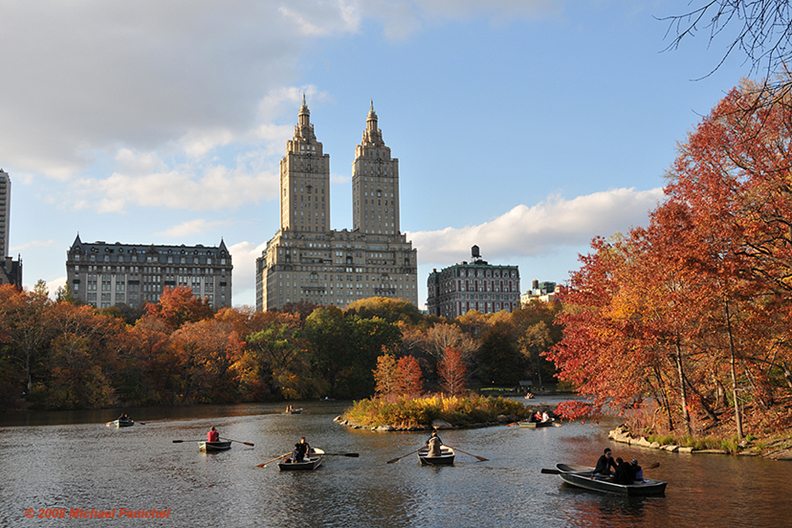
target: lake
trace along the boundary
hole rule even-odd
[[[0,417],[2,484],[0,491],[0,526],[100,526],[245,527],[249,526],[338,527],[565,527],[572,526],[655,527],[792,526],[787,510],[792,494],[792,464],[749,457],[685,454],[635,448],[607,441],[607,431],[618,423],[615,418],[599,424],[565,423],[561,426],[533,430],[502,426],[439,432],[444,443],[490,460],[482,462],[459,451],[453,467],[422,467],[414,453],[391,465],[385,462],[422,447],[429,433],[377,433],[346,428],[331,421],[352,402],[313,402],[295,404],[305,410],[297,415],[277,414],[283,404],[124,409],[138,424],[128,428],[105,427],[105,422],[115,419],[121,410],[39,413]],[[606,445],[624,459],[638,458],[644,468],[657,461],[661,465],[644,476],[669,482],[664,497],[631,498],[599,494],[570,487],[554,475],[540,474],[541,468],[554,468],[557,462],[593,465]],[[312,472],[280,472],[274,463],[259,469],[255,465],[288,452],[303,434],[310,444],[331,453],[359,453],[360,457],[327,456],[319,469]],[[256,444],[252,448],[236,442],[228,452],[200,454],[197,443],[213,425],[222,437]],[[168,517],[152,519],[119,517],[121,510],[164,514]],[[112,518],[69,518],[73,510],[85,515],[110,512]],[[555,402],[559,399],[538,398],[530,403]]]

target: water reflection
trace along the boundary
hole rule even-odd
[[[347,527],[542,526],[778,526],[788,521],[778,515],[792,492],[792,465],[756,459],[664,453],[608,443],[603,433],[614,424],[564,424],[562,428],[526,429],[501,427],[443,432],[443,441],[490,460],[484,463],[459,452],[453,467],[421,467],[415,454],[389,465],[384,462],[413,451],[425,442],[426,433],[376,433],[345,428],[332,423],[332,418],[343,411],[348,402],[303,403],[302,415],[280,415],[276,405],[207,406],[172,409],[123,409],[141,425],[123,429],[104,427],[105,422],[118,416],[121,410],[68,413],[33,413],[7,421],[0,428],[5,440],[0,446],[4,483],[0,493],[0,526],[77,526],[72,520],[25,520],[24,508],[171,509],[166,526],[340,526]],[[623,497],[598,494],[568,486],[555,475],[540,475],[540,469],[561,462],[592,465],[607,444],[622,458],[638,458],[643,466],[661,462],[647,477],[670,481],[665,497]],[[360,452],[360,457],[327,456],[321,468],[312,472],[279,472],[275,464],[259,469],[255,465],[289,451],[302,434],[313,445],[331,453]],[[225,437],[256,444],[254,449],[235,442],[230,452],[199,453],[197,443],[212,425]],[[140,526],[140,519],[114,519],[113,526]],[[173,444],[174,439],[191,440]]]

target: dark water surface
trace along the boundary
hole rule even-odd
[[[332,422],[351,402],[302,402],[302,415],[279,415],[275,405],[253,405],[127,410],[132,418],[145,423],[122,429],[106,427],[104,422],[116,418],[119,412],[38,413],[0,418],[0,475],[0,526],[128,526],[217,527],[277,526],[302,527],[557,527],[576,526],[653,527],[792,526],[792,464],[742,457],[673,454],[610,443],[605,434],[616,422],[595,425],[575,423],[535,430],[501,427],[440,432],[445,443],[490,460],[485,463],[459,452],[454,467],[420,467],[415,454],[389,465],[385,462],[419,448],[428,436],[424,433],[377,433],[347,429]],[[557,476],[540,474],[541,467],[553,468],[557,462],[591,465],[608,444],[622,458],[638,458],[643,467],[659,461],[661,466],[645,476],[669,481],[665,497],[629,498],[586,492],[563,484]],[[315,472],[279,472],[276,463],[260,469],[255,465],[289,451],[300,436],[329,453],[360,452],[360,457],[329,456]],[[198,452],[196,443],[213,424],[224,437],[255,444],[254,449],[236,442],[230,451],[207,455]],[[167,519],[118,518],[119,509],[170,511]],[[71,509],[116,510],[113,519],[69,519]],[[58,514],[65,508],[65,518],[27,518],[24,511],[30,507],[36,517],[40,511]],[[174,438],[191,442],[173,443]]]

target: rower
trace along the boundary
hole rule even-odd
[[[295,448],[292,454],[292,457],[295,462],[303,462],[304,458],[308,455],[310,451],[310,447],[306,440],[306,437],[301,437],[300,441],[296,445],[295,443]]]
[[[434,432],[428,442],[428,451],[427,456],[432,457],[440,457],[442,454],[441,447],[443,444],[439,437]]]
[[[594,474],[603,475],[607,476],[611,474],[611,466],[614,470],[618,467],[613,459],[612,453],[610,448],[605,448],[603,455],[600,456],[595,467]]]
[[[219,440],[219,433],[213,425],[210,430],[207,434],[207,441],[210,442],[218,442]]]
[[[433,439],[437,439],[439,442],[441,446],[442,444],[442,442],[440,438],[437,433],[437,431],[433,431],[430,436],[426,443],[427,447],[430,444]]]

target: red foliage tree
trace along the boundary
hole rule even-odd
[[[460,395],[466,392],[465,386],[467,379],[467,368],[462,358],[462,354],[460,350],[453,347],[449,347],[438,364],[438,375],[440,379],[440,384],[444,391],[452,395]]]
[[[424,381],[420,365],[418,361],[415,357],[408,355],[398,359],[397,364],[397,385],[396,389],[399,394],[412,398],[422,395]]]

